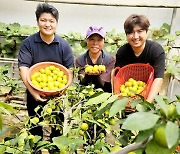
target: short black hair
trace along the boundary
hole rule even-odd
[[[53,15],[53,16],[56,20],[58,22],[59,17],[59,13],[57,9],[53,6],[48,4],[49,3],[39,3],[36,9],[35,15],[36,13],[36,19],[38,20],[40,17],[42,13],[49,13]]]
[[[147,17],[143,15],[133,14],[129,16],[126,20],[124,24],[124,28],[126,35],[131,33],[136,25],[140,26],[143,30],[147,30],[145,31],[147,32],[150,25],[150,23]]]

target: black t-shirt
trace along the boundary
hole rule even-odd
[[[138,63],[149,63],[154,69],[155,73],[154,77],[157,78],[162,78],[164,77],[165,63],[165,53],[162,47],[159,43],[148,40],[147,39],[145,47],[142,53],[138,56],[135,55],[133,50],[131,46],[128,43],[119,48],[116,55],[116,61],[115,66],[118,67],[116,66],[122,67],[129,64]]]
[[[40,36],[40,33],[38,32],[26,38],[23,42],[20,48],[18,58],[18,65],[19,67],[22,66],[30,67],[35,64],[39,62],[48,61],[52,62],[56,62],[68,68],[73,67],[74,67],[74,57],[72,51],[68,42],[62,38],[55,34],[55,37],[52,43],[48,44],[43,41]]]
[[[74,67],[74,58],[73,53],[68,42],[62,38],[55,34],[55,37],[52,43],[48,44],[41,39],[40,34],[39,32],[28,37],[23,41],[21,46],[19,50],[18,61],[18,67],[24,66],[29,67],[30,67],[35,64],[41,62],[46,62],[44,61],[51,62],[55,62],[61,64],[66,67],[69,68]],[[37,105],[37,102],[33,97],[29,92],[27,95],[27,102],[28,110],[29,114],[34,111],[35,106],[33,106],[33,104]],[[40,102],[38,102],[38,103],[42,103]]]

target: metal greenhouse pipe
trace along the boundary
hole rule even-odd
[[[61,3],[72,4],[89,5],[93,5],[110,6],[118,6],[135,7],[151,7],[168,8],[180,8],[180,1],[178,0],[146,0],[135,0],[137,1],[131,0],[126,1],[122,0],[110,0],[112,1],[106,0],[74,0],[28,0],[26,1],[31,1],[48,2]]]

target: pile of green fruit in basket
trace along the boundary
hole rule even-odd
[[[67,75],[59,68],[53,65],[49,65],[51,66],[48,66],[44,68],[42,68],[38,71],[33,73],[30,77],[32,83],[35,87],[46,90],[57,90],[62,88],[67,84],[68,80]]]

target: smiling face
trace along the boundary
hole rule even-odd
[[[127,40],[128,42],[131,46],[133,48],[134,52],[142,52],[145,46],[145,43],[147,39],[148,34],[147,36],[147,31],[143,29],[138,25],[136,25],[135,27],[134,25],[133,31],[127,34]]]
[[[37,21],[37,24],[39,28],[41,35],[46,36],[53,36],[56,31],[57,27],[57,23],[58,25],[57,21],[51,13],[42,13]]]
[[[103,49],[104,43],[104,38],[103,38],[98,34],[94,34],[92,35],[88,38],[87,39],[87,46],[90,52],[94,54],[98,53]]]

